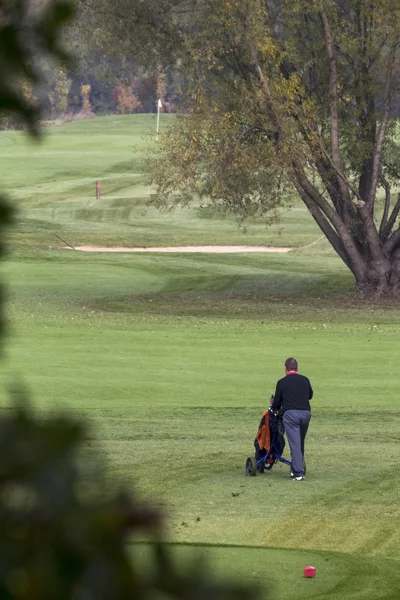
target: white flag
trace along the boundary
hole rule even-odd
[[[158,108],[162,108],[162,102],[160,98],[158,101]]]

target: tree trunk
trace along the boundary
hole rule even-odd
[[[400,248],[397,248],[391,257],[380,260],[365,259],[364,266],[364,275],[360,277],[354,274],[357,286],[364,296],[377,299],[386,296],[400,298]]]
[[[366,261],[364,277],[360,280],[356,279],[358,288],[365,296],[372,297],[380,297],[384,295],[391,295],[393,287],[392,280],[391,265],[389,260],[377,261],[369,260],[371,261]]]
[[[358,287],[365,297],[380,298],[384,296],[400,297],[400,257],[395,261],[390,261],[386,270],[382,270],[378,264],[378,267],[372,263],[367,263],[367,272],[365,277],[362,282],[357,282]]]
[[[400,248],[397,248],[393,254],[391,260],[391,285],[392,287],[391,294],[396,297],[400,297]]]
[[[335,251],[353,274],[358,288],[366,296],[374,298],[385,296],[400,297],[400,228],[393,232],[392,228],[400,210],[400,197],[397,201],[389,218],[390,206],[390,193],[386,199],[385,214],[380,228],[381,232],[380,236],[377,227],[365,202],[357,199],[352,205],[358,214],[358,225],[355,229],[354,223],[347,223],[329,202],[318,191],[310,181],[301,165],[293,163],[292,182],[307,208]],[[385,232],[390,221],[391,232],[390,236]],[[340,206],[344,204],[339,191],[338,196]]]

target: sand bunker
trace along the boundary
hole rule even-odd
[[[76,250],[85,252],[122,253],[286,253],[292,250],[292,248],[286,247],[249,246],[192,246],[170,247],[139,247],[135,248],[123,247],[105,247],[83,246],[73,248]]]

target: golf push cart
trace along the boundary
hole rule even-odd
[[[270,471],[277,461],[287,464],[291,468],[291,461],[281,456],[285,447],[284,430],[282,415],[271,408],[263,413],[254,443],[255,451],[254,457],[248,457],[246,461],[246,469],[245,467],[246,476],[255,476],[259,473],[264,473],[264,471]]]

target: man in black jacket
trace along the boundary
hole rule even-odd
[[[285,377],[278,381],[272,407],[274,410],[283,412],[283,421],[287,438],[290,446],[292,461],[292,472],[293,480],[300,481],[305,479],[304,464],[304,444],[306,435],[311,417],[311,413],[310,400],[313,396],[313,391],[309,379],[302,375],[298,374],[298,362],[293,358],[288,358],[285,363]]]

